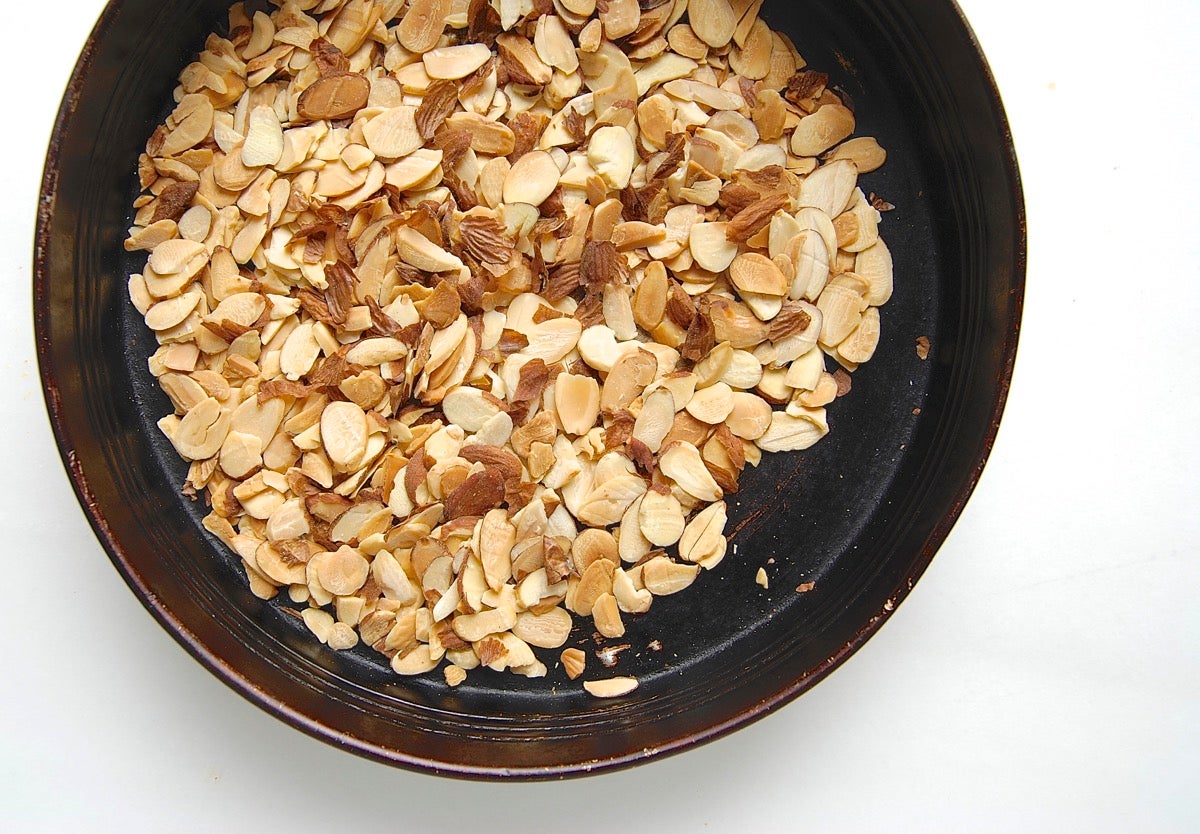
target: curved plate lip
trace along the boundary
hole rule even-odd
[[[984,440],[971,469],[946,513],[928,535],[924,548],[883,606],[836,652],[751,708],[701,730],[679,736],[666,743],[600,759],[544,766],[478,767],[419,756],[346,733],[265,693],[211,649],[157,598],[112,531],[103,508],[94,500],[86,474],[78,461],[61,402],[49,335],[49,282],[48,243],[57,194],[58,168],[65,134],[73,116],[83,82],[91,69],[95,48],[120,11],[124,0],[109,0],[87,40],[69,80],[51,135],[40,191],[34,246],[33,275],[34,328],[39,374],[48,415],[61,458],[77,498],[94,533],[116,569],[147,611],[187,652],[227,686],[258,707],[308,735],[330,745],[385,764],[431,775],[483,780],[542,780],[584,776],[627,768],[649,760],[666,757],[719,738],[760,719],[797,698],[835,670],[876,633],[910,593],[953,528],[975,488],[994,445],[1011,386],[1022,315],[1027,265],[1027,219],[1024,192],[1010,125],[995,78],[972,27],[956,0],[944,0],[956,17],[977,60],[988,95],[988,105],[1001,128],[1006,172],[1015,205],[1016,249],[1014,253],[1010,325],[1003,338],[1002,367]]]

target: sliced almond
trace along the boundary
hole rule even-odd
[[[536,206],[541,205],[559,185],[559,169],[552,156],[544,151],[532,151],[524,155],[513,164],[504,180],[503,198],[506,203],[524,203]]]
[[[563,430],[572,435],[586,434],[594,425],[599,414],[600,406],[600,392],[598,383],[594,377],[571,374],[560,374],[555,380],[555,407]]]
[[[583,685],[587,692],[597,698],[612,698],[621,697],[635,691],[638,685],[637,679],[632,677],[618,677],[601,680],[591,681],[585,681]]]
[[[454,80],[464,78],[477,70],[490,59],[492,54],[487,45],[480,43],[471,43],[462,45],[439,47],[424,53],[422,60],[425,71],[430,78]]]

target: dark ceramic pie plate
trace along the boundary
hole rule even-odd
[[[1005,115],[986,63],[960,11],[950,0],[769,0],[763,13],[772,26],[790,34],[811,66],[826,70],[857,104],[860,134],[877,136],[890,152],[889,163],[862,183],[896,206],[882,228],[896,259],[896,293],[883,312],[883,337],[875,359],[854,375],[853,392],[830,407],[831,435],[806,454],[769,456],[729,504],[736,552],[684,594],[658,600],[649,614],[629,622],[617,671],[642,681],[634,695],[613,702],[593,700],[555,668],[543,680],[479,673],[452,691],[436,676],[399,680],[369,651],[336,654],[317,645],[294,617],[250,595],[235,561],[198,524],[204,510],[179,494],[185,469],[153,424],[169,408],[144,366],[153,339],[126,300],[125,277],[139,265],[123,251],[138,151],[162,114],[177,73],[221,19],[228,0],[113,0],[83,50],[62,106],[47,159],[36,241],[34,298],[38,348],[47,404],[66,467],[100,541],[142,604],[198,661],[255,704],[319,739],[389,764],[456,776],[546,778],[618,768],[685,749],[762,717],[816,684],[869,638],[911,589],[948,533],[977,481],[996,434],[1015,355],[1024,281],[1025,221],[1018,171]],[[755,571],[772,559],[768,592],[754,583]],[[922,362],[913,348],[918,336],[928,336],[933,352]],[[571,644],[594,649],[590,629],[579,628]]]

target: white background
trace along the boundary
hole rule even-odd
[[[333,822],[342,830],[635,831],[1194,831],[1200,829],[1200,658],[1200,465],[1198,377],[1200,134],[1199,4],[1192,0],[1081,4],[1076,0],[962,0],[998,78],[1011,117],[1027,191],[1030,252],[1026,309],[1015,382],[998,443],[976,495],[924,579],[882,632],[827,681],[774,716],[717,743],[631,771],[562,784],[468,784],[395,771],[329,748],[267,716],[216,681],[154,624],[113,570],[78,510],[50,437],[37,377],[29,308],[31,244],[39,174],[52,120],[74,59],[101,7],[100,0],[5,4],[0,268],[3,281],[0,422],[5,440],[0,562],[5,617],[0,633],[0,831],[308,831]]]

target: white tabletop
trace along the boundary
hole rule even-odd
[[[6,4],[5,12],[2,258],[8,304],[0,306],[3,374],[15,391],[0,399],[6,463],[0,506],[0,575],[8,624],[0,630],[5,683],[0,694],[0,829],[13,832],[314,830],[332,822],[339,830],[636,831],[1196,831],[1200,824],[1200,616],[1200,468],[1197,319],[1200,315],[1200,124],[1199,5],[1192,0],[1078,4],[1077,0],[962,0],[998,77],[1011,117],[1027,191],[1030,239],[1028,291],[1017,372],[999,440],[978,490],[926,576],[881,633],[816,689],[771,717],[716,743],[630,771],[561,784],[467,784],[393,770],[326,747],[257,710],[202,669],[149,618],[110,565],[77,506],[49,434],[32,349],[29,278],[36,189],[53,116],[76,53],[103,3],[99,0]]]

